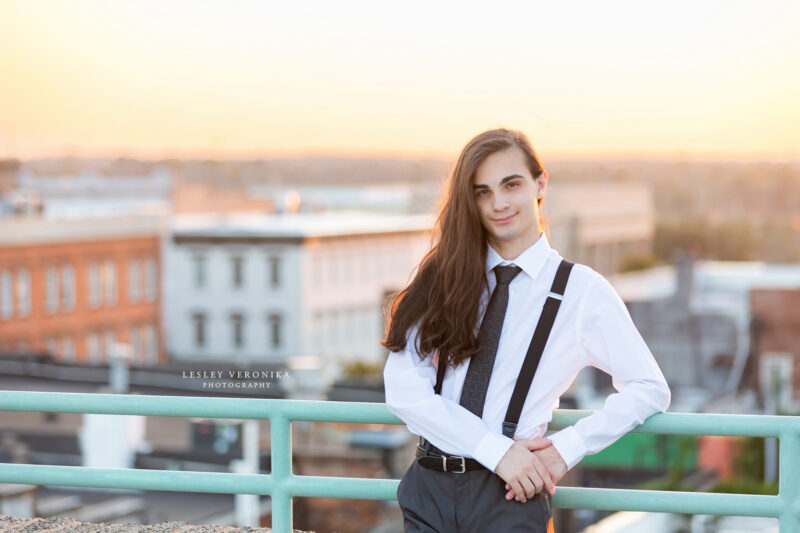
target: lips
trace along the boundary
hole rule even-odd
[[[513,214],[508,216],[508,217],[500,219],[492,219],[494,223],[500,224],[504,224],[510,221],[517,214],[515,213]]]

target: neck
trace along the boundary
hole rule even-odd
[[[489,238],[488,240],[493,249],[505,260],[513,260],[535,243],[541,238],[542,233],[541,228],[532,237],[516,242],[508,242],[506,241],[496,242]]]

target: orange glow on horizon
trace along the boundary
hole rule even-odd
[[[253,2],[119,1],[46,2],[41,0],[5,0],[0,8],[0,157],[28,158],[49,156],[236,159],[240,158],[322,156],[454,158],[467,139],[489,127],[506,126],[525,130],[545,159],[800,159],[800,23],[800,5],[792,1],[730,2],[721,5],[682,3],[663,6],[618,0],[613,6],[584,3],[578,14],[569,6],[523,4],[490,12],[418,2],[390,9],[373,3],[311,4],[304,7]]]

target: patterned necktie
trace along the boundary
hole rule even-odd
[[[494,268],[497,284],[490,298],[478,335],[479,345],[479,351],[471,358],[461,395],[459,404],[481,418],[489,382],[493,368],[509,297],[509,284],[520,271],[520,267],[499,265]]]

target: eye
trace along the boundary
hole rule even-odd
[[[480,197],[484,197],[489,192],[485,189],[481,189],[476,192],[476,196],[480,198]]]
[[[507,184],[508,189],[509,188],[515,188],[519,186],[519,182],[517,181],[512,181]]]

